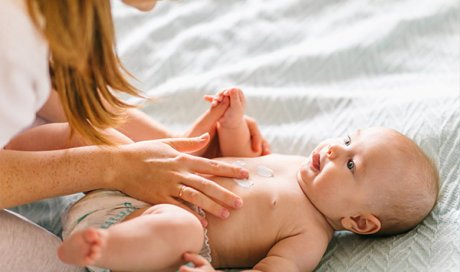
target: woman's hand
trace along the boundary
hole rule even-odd
[[[192,212],[181,200],[191,203],[220,218],[227,218],[229,214],[229,208],[239,208],[243,205],[241,198],[207,178],[203,175],[212,175],[239,178],[248,178],[248,170],[237,166],[190,155],[182,152],[191,152],[201,148],[209,142],[209,133],[195,138],[180,138],[145,141],[121,146],[112,153],[116,155],[113,160],[113,165],[107,166],[113,169],[108,174],[114,182],[115,188],[127,194],[152,204],[165,203],[175,204]],[[206,220],[197,215],[205,225]]]
[[[179,268],[179,272],[211,272],[216,271],[206,259],[199,255],[195,253],[185,253],[184,255],[184,259],[185,261],[193,263],[194,267],[190,267],[183,265]]]
[[[250,134],[252,146],[252,150],[257,153],[261,151],[262,151],[261,155],[263,156],[271,153],[270,146],[270,145],[267,140],[263,137],[259,129],[256,121],[252,118],[248,116],[245,116],[245,120],[247,124]]]

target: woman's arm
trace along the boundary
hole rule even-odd
[[[3,149],[22,151],[42,151],[64,149],[83,146],[90,145],[83,137],[76,132],[72,135],[69,123],[51,123],[29,128],[12,139]],[[126,144],[133,143],[133,141],[120,132],[114,129],[106,129],[103,133],[110,137],[115,144]]]
[[[169,131],[166,127],[155,121],[146,114],[137,109],[128,109],[126,122],[120,125],[117,129],[135,142],[147,140],[151,140],[165,138],[169,138],[173,137],[173,133]],[[58,93],[53,89],[48,99],[38,113],[40,117],[52,123],[59,122],[67,122],[67,120],[60,101]]]
[[[107,187],[109,178],[108,172],[100,170],[106,168],[107,150],[94,147],[83,147],[74,149],[54,151],[33,152],[29,152],[5,150],[0,150],[0,208],[6,208],[27,203],[46,198]]]
[[[162,203],[181,204],[179,198],[196,205],[216,216],[224,218],[230,208],[238,208],[242,206],[241,198],[210,180],[206,179],[203,175],[212,175],[239,178],[247,178],[249,173],[245,169],[218,161],[214,161],[190,155],[182,152],[191,152],[200,149],[209,143],[209,134],[201,137],[155,140],[123,145],[117,148],[87,146],[62,150],[32,152],[4,150],[0,150],[0,208],[4,208],[31,202],[40,199],[102,188],[118,190],[139,199],[153,204]],[[184,185],[188,188],[182,194],[178,195]]]
[[[174,135],[174,133],[168,130],[165,126],[154,120],[142,111],[138,109],[128,109],[127,113],[128,117],[126,121],[116,129],[131,139],[136,142],[140,141],[167,138],[172,138]]]
[[[128,117],[125,123],[122,124],[116,129],[135,142],[149,140],[175,137],[177,134],[170,131],[164,126],[154,120],[146,114],[138,109],[129,109],[127,113]],[[211,135],[211,143],[201,150],[195,152],[194,155],[210,158],[216,157],[222,154],[220,149],[218,140],[215,136],[217,115],[212,112],[210,117],[208,111],[201,115],[188,131],[183,134],[183,137],[195,137],[207,132]],[[51,122],[66,122],[66,118],[59,99],[57,92],[53,90],[46,103],[38,113],[39,116]],[[265,155],[270,153],[269,144],[262,136],[259,130],[256,122],[252,118],[245,116],[244,119],[249,131],[252,149],[254,153]]]

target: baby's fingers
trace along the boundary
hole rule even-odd
[[[210,272],[215,271],[213,267],[210,264],[205,258],[195,253],[185,253],[183,257],[185,261],[193,263],[194,267],[189,267],[184,265],[180,267],[179,271],[182,272]]]
[[[204,100],[211,103],[211,106],[212,108],[217,106],[218,105],[222,102],[222,99],[218,99],[217,97],[209,95],[205,95],[204,97],[203,95]]]
[[[205,95],[204,94],[203,99],[208,102],[213,102],[215,99],[215,97],[211,95]]]

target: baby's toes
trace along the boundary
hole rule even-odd
[[[101,256],[101,246],[97,245],[93,245],[90,252],[86,258],[87,258],[87,263],[90,264],[94,264]]]

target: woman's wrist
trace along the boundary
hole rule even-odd
[[[120,176],[121,176],[122,170],[119,166],[123,165],[124,156],[121,147],[95,147],[99,149],[93,153],[95,162],[96,160],[97,164],[95,168],[99,169],[98,171],[100,175],[95,181],[96,189],[112,189],[116,190],[123,191],[125,184]]]

